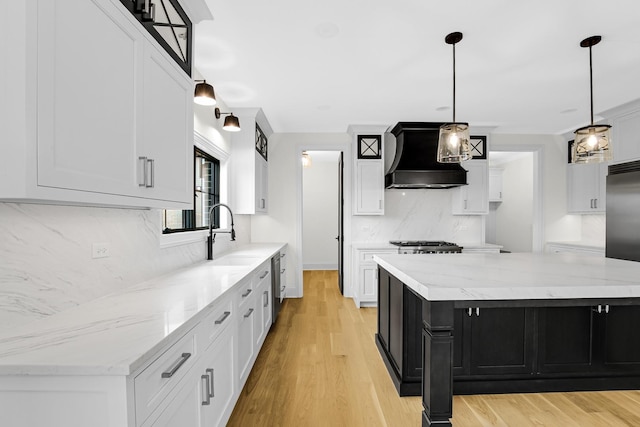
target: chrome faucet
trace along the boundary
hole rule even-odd
[[[215,235],[213,232],[213,220],[212,215],[214,208],[221,206],[226,208],[229,212],[231,220],[231,231],[219,231],[216,233],[230,233],[231,237],[231,241],[235,241],[235,234],[234,225],[233,214],[229,206],[222,203],[218,203],[211,206],[209,210],[209,234],[207,240],[207,259],[212,261],[213,257],[213,244],[215,241]]]

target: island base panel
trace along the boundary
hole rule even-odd
[[[408,396],[421,396],[421,381],[409,380],[403,379],[402,377],[396,369],[391,359],[390,353],[388,352],[384,343],[381,339],[379,334],[376,334],[375,341],[380,354],[399,396],[403,397]]]

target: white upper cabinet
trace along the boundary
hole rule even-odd
[[[503,180],[503,169],[497,168],[489,168],[489,202],[502,202]]]
[[[462,163],[462,167],[467,170],[467,181],[468,185],[458,187],[453,189],[452,202],[452,213],[455,215],[475,215],[488,214],[489,209],[488,202],[488,165],[486,160],[470,160]]]
[[[385,189],[384,180],[384,133],[387,127],[377,126],[366,126],[350,126],[348,132],[352,135],[353,141],[354,164],[353,195],[353,215],[384,215],[384,193]]]
[[[268,212],[268,140],[273,132],[262,110],[258,108],[245,108],[241,109],[234,109],[233,113],[237,116],[240,122],[241,131],[232,134],[231,176],[232,200],[231,204],[234,213],[241,214],[259,214]]]
[[[598,164],[567,164],[567,211],[570,213],[602,213],[606,211],[606,179],[608,163],[602,163]]]
[[[640,135],[640,101],[619,108],[610,119],[612,137],[612,141],[614,161],[617,163],[640,159],[640,141],[637,136]]]
[[[192,204],[193,192],[192,167],[193,145],[193,84],[191,79],[118,0],[39,0],[10,6],[11,18],[4,21],[3,38],[11,34],[16,43],[1,44],[3,57],[16,60],[3,70],[3,75],[15,87],[0,100],[0,111],[7,121],[7,139],[0,148],[1,167],[0,200],[111,205],[131,207],[184,208]]]

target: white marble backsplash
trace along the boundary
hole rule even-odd
[[[582,215],[581,220],[582,224],[581,241],[594,244],[595,245],[599,245],[604,247],[606,239],[606,214],[599,214],[597,215]]]
[[[161,226],[160,211],[25,204],[0,203],[0,329],[21,325],[59,312],[96,298],[204,259],[207,255],[204,241],[165,248],[160,248]],[[239,215],[236,221],[238,244],[249,242],[250,220]],[[109,258],[92,259],[92,243],[108,243],[110,250]],[[215,253],[222,253],[236,244],[228,242],[227,235],[221,235],[216,241]]]
[[[451,241],[458,244],[482,242],[482,215],[466,216],[452,215],[452,199],[453,189],[410,189],[404,190],[394,189],[385,191],[385,216],[353,216],[352,221],[352,237],[354,242],[378,242],[392,240],[419,239]]]

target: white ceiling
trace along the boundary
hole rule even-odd
[[[349,124],[393,125],[399,121],[452,121],[452,48],[444,42],[445,34],[461,31],[465,37],[456,47],[457,119],[475,126],[495,126],[498,133],[562,133],[584,125],[589,121],[589,50],[578,46],[581,40],[592,35],[602,35],[602,42],[593,48],[594,86],[594,110],[596,114],[640,97],[640,1],[636,0],[460,0],[440,1],[416,0],[270,0],[206,0],[215,19],[196,25],[194,53],[195,67],[215,87],[216,93],[231,108],[261,106],[275,132],[345,132]]]

